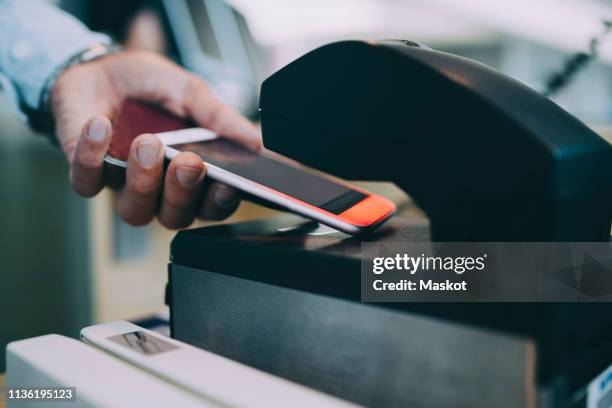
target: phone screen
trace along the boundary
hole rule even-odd
[[[300,168],[264,155],[259,154],[229,140],[220,138],[209,141],[176,145],[171,146],[179,151],[190,151],[196,153],[206,162],[252,181],[293,197],[334,214],[339,214],[366,198],[366,194],[349,188],[343,185]]]

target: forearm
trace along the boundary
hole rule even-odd
[[[107,44],[111,41],[107,36],[89,31],[84,25],[70,15],[51,5],[36,1],[20,0],[0,0],[0,74],[4,77],[2,82],[13,105],[33,110],[40,109],[41,96],[49,80],[60,67],[73,56],[94,44]]]

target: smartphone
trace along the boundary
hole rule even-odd
[[[381,225],[395,213],[396,207],[393,202],[379,195],[371,193],[337,178],[306,167],[288,158],[269,151],[254,151],[203,128],[188,128],[155,133],[164,145],[167,159],[171,159],[183,151],[190,151],[199,155],[207,165],[207,176],[236,188],[258,199],[319,222],[346,233],[356,235],[367,233]],[[127,157],[125,146],[121,149],[115,149],[114,156],[112,147],[106,161],[114,165],[125,166],[125,161],[115,156],[123,153]],[[178,127],[178,123],[174,123],[171,127]],[[164,121],[168,127],[170,122]]]

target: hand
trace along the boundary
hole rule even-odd
[[[52,90],[51,109],[55,118],[58,139],[70,165],[70,180],[76,192],[85,197],[95,196],[106,184],[103,159],[109,147],[112,131],[110,120],[125,98],[133,98],[157,104],[179,116],[190,118],[203,127],[256,149],[261,148],[261,136],[253,124],[217,99],[203,81],[162,57],[153,53],[126,51],[70,68],[59,77]],[[163,167],[164,155],[163,147],[155,135],[144,134],[137,137],[132,144],[126,170],[126,182],[118,193],[117,210],[122,219],[133,226],[147,224],[156,215],[161,223],[169,228],[182,228],[191,224],[195,217],[217,220],[225,218],[236,209],[240,201],[238,192],[229,186],[216,182],[204,183],[205,165],[198,156],[190,152],[183,152],[171,161],[164,175]]]

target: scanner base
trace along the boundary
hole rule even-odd
[[[454,390],[436,396],[470,401],[469,406],[500,406],[499,400],[509,401],[509,406],[522,406],[512,396],[524,396],[531,391],[524,387],[526,376],[535,365],[532,343],[537,348],[537,383],[541,386],[566,383],[568,390],[575,390],[612,362],[612,348],[606,334],[612,327],[612,305],[605,303],[402,303],[360,304],[360,261],[361,241],[338,232],[324,233],[309,221],[290,215],[272,219],[181,231],[172,243],[172,262],[169,267],[168,301],[171,311],[171,328],[175,338],[269,372],[357,403],[376,406],[410,405],[412,396],[424,397],[423,392],[434,394],[445,388]],[[428,224],[421,219],[404,219],[396,217],[369,238],[378,242],[419,241],[429,239]],[[449,405],[449,400],[434,399],[438,406]],[[470,399],[469,392],[479,396],[481,404]],[[452,379],[463,378],[460,391]],[[491,382],[503,385],[503,392]]]

